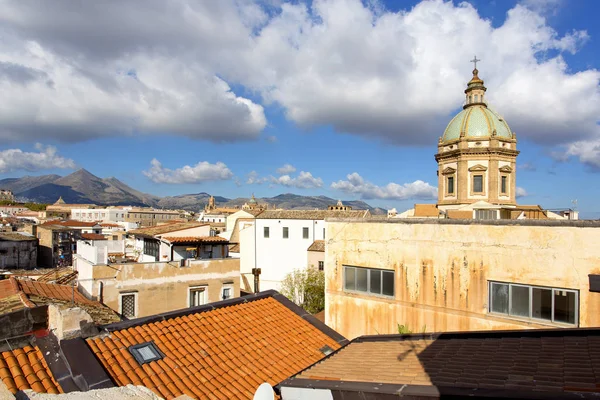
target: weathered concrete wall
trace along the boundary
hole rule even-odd
[[[10,241],[0,241],[0,269],[32,269],[37,267],[37,256],[38,240],[22,240]]]
[[[541,322],[527,322],[488,314],[488,281],[492,280],[579,290],[579,322],[582,327],[600,326],[600,293],[589,293],[588,273],[600,273],[600,224],[475,223],[407,220],[394,222],[369,222],[329,221],[325,268],[326,274],[326,324],[350,339],[363,334],[397,333],[397,324],[404,324],[414,331],[445,331],[536,328],[549,326]],[[395,270],[395,297],[391,298],[343,292],[343,265]]]
[[[240,291],[240,259],[222,259],[190,261],[190,266],[180,267],[178,262],[166,263],[135,263],[88,266],[78,263],[78,269],[93,268],[91,294],[94,299],[99,300],[101,295],[103,303],[119,313],[119,293],[137,293],[137,317],[152,315],[189,307],[188,288],[195,286],[206,286],[208,303],[222,300],[221,292],[224,285],[232,285],[234,289],[234,297],[239,297]],[[100,282],[102,282],[102,294],[100,294]]]

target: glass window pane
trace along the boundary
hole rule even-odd
[[[522,286],[516,286],[512,285],[511,288],[511,309],[510,314],[516,316],[526,317],[530,317],[530,288]]]
[[[479,193],[483,192],[483,176],[481,175],[474,175],[473,180],[473,192]]]
[[[394,296],[394,272],[392,271],[382,271],[382,294],[385,295],[390,296]]]
[[[264,227],[264,238],[269,238],[269,227]]]
[[[493,312],[508,314],[508,284],[491,283],[491,305],[490,310]]]
[[[355,268],[353,267],[345,267],[345,286],[344,286],[346,290],[355,290]]]
[[[381,294],[381,272],[383,271],[377,270],[370,270],[370,286],[369,291],[372,293],[377,294]]]
[[[551,320],[552,316],[552,289],[533,288],[532,301],[532,317],[540,319]]]
[[[304,227],[303,230],[303,239],[308,239],[309,237],[309,229],[306,227]]]
[[[366,292],[368,287],[368,270],[364,268],[356,268],[356,290],[358,291],[362,291]]]
[[[448,177],[447,184],[448,182],[448,192],[449,194],[453,194],[454,192],[454,177]]]
[[[575,298],[576,294],[573,292],[562,290],[554,289],[554,321],[572,324],[575,324],[575,315],[576,311],[575,306]]]
[[[506,176],[502,176],[501,179],[501,193],[507,193],[507,178]]]

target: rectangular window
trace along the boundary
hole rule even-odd
[[[455,177],[451,176],[447,178],[447,193],[450,194],[454,194],[454,178]]]
[[[527,285],[493,282],[489,282],[489,312],[504,314],[523,319],[535,319],[555,323],[578,325],[579,292],[575,290],[541,287]]]
[[[264,238],[269,238],[269,227],[264,227],[263,231],[264,235]]]
[[[156,261],[158,261],[159,257],[159,243],[157,240],[149,239],[144,239],[144,254],[155,257]]]
[[[501,192],[502,194],[506,194],[508,190],[507,189],[507,176],[502,176],[501,179]]]
[[[221,292],[222,296],[222,300],[226,300],[232,298],[233,296],[233,285],[227,284],[229,285],[224,285]]]
[[[120,312],[123,317],[130,319],[136,317],[136,297],[137,297],[135,293],[131,293],[127,294],[120,294]]]
[[[473,178],[473,192],[476,193],[483,193],[483,175],[474,175]]]
[[[394,296],[395,276],[395,271],[358,267],[348,266],[344,266],[344,289],[347,291],[351,291],[368,293],[392,297]]]
[[[325,228],[323,228],[323,240],[325,240],[325,236],[326,232]]]
[[[307,227],[303,227],[302,229],[303,235],[303,239],[308,239],[309,237],[309,228]]]
[[[479,210],[475,210],[475,219],[482,220],[488,220],[497,219],[497,210],[481,209],[477,209]]]
[[[287,227],[283,227],[283,238],[285,239],[289,238],[289,228]]]
[[[192,307],[203,305],[207,303],[207,290],[206,286],[201,286],[197,287],[189,287],[189,306]]]
[[[318,261],[318,267],[319,271],[324,271],[324,261]]]

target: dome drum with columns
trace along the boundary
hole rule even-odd
[[[485,99],[486,88],[475,67],[473,76],[465,91],[466,99],[463,109],[450,122],[438,143],[438,151],[435,158],[438,163],[438,208],[442,210],[458,208],[462,206],[479,202],[510,206],[516,205],[516,158],[519,153],[516,148],[516,136],[503,118],[489,107]]]

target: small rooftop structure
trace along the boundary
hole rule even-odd
[[[329,210],[266,210],[255,217],[258,219],[292,219],[315,220],[323,220],[326,218],[364,218],[370,216],[370,212],[367,210],[351,210],[347,211]]]
[[[326,251],[325,250],[325,241],[323,240],[316,240],[308,247],[307,251],[322,252]]]
[[[208,225],[207,223],[191,222],[179,222],[175,223],[168,223],[163,225],[159,225],[151,227],[138,229],[129,231],[129,233],[136,236],[149,237],[153,237],[159,235],[163,235],[169,233],[198,227]]]

